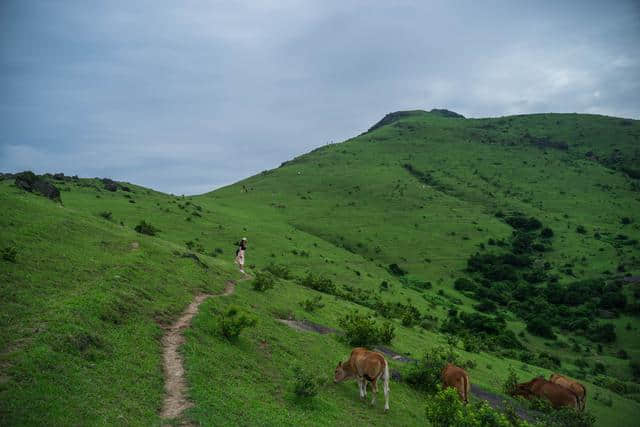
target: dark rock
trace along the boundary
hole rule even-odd
[[[26,171],[15,175],[15,183],[17,187],[29,192],[33,192],[38,193],[52,200],[60,201],[60,193],[57,187],[30,171]]]
[[[115,182],[109,179],[106,178],[101,181],[104,183],[104,188],[109,191],[114,192],[118,190],[118,184]]]

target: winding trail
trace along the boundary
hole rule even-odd
[[[173,325],[168,328],[162,339],[163,355],[163,362],[165,377],[165,397],[163,407],[161,413],[161,418],[166,419],[174,419],[180,416],[184,410],[194,406],[193,402],[189,401],[186,396],[187,387],[184,372],[183,360],[178,350],[185,340],[182,332],[189,327],[192,319],[198,312],[200,304],[210,297],[216,297],[227,296],[233,294],[237,283],[232,280],[225,282],[225,290],[220,294],[199,294],[195,298]],[[247,276],[239,281],[249,280],[250,276]],[[183,422],[182,425],[192,425],[187,422]]]

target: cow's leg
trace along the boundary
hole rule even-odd
[[[357,380],[359,388],[359,395],[362,400],[365,396],[365,390],[362,386],[366,387],[365,379],[357,378]]]
[[[377,387],[377,379],[375,379],[371,382],[372,390],[372,399],[371,404],[372,406],[375,405],[378,390]]]

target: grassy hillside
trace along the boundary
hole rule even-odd
[[[414,359],[438,345],[451,344],[468,367],[472,383],[499,394],[511,366],[521,379],[557,371],[582,379],[589,389],[588,408],[598,417],[597,425],[631,425],[640,408],[640,391],[629,361],[640,361],[638,306],[640,265],[640,185],[638,178],[640,124],[636,121],[597,116],[550,114],[467,120],[439,112],[415,111],[388,116],[366,133],[340,144],[328,145],[231,186],[197,197],[175,197],[128,184],[110,192],[100,179],[50,179],[61,191],[62,205],[18,189],[8,179],[0,183],[3,210],[0,244],[17,249],[15,261],[2,261],[1,414],[11,424],[32,424],[47,417],[54,424],[156,424],[163,395],[159,340],[161,325],[176,317],[196,292],[221,290],[225,279],[236,275],[232,262],[235,240],[249,237],[248,264],[252,275],[273,263],[287,268],[289,279],[278,279],[273,289],[258,293],[245,281],[232,296],[206,301],[188,333],[184,351],[191,396],[196,405],[185,416],[204,425],[352,424],[352,417],[369,424],[424,425],[424,396],[404,382],[391,383],[391,413],[383,415],[381,402],[372,410],[359,401],[355,385],[329,382],[337,361],[346,359],[351,347],[334,335],[293,330],[276,319],[303,319],[341,330],[340,319],[350,312],[369,313],[396,326],[391,348]],[[218,314],[231,304],[255,315],[259,322],[233,343],[218,337]],[[327,380],[312,401],[301,401],[293,391],[296,366]],[[334,287],[321,293],[302,284],[308,273],[329,279]],[[132,230],[142,219],[161,230],[152,238]],[[309,313],[300,303],[321,296],[324,306]],[[405,374],[408,365],[392,360],[392,369]],[[536,328],[538,318],[548,319],[549,330]],[[204,266],[186,255],[195,253]]]

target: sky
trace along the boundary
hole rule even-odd
[[[387,113],[400,110],[446,108],[473,118],[544,112],[579,112],[640,119],[640,1],[517,1],[353,1],[349,0],[147,1],[71,1],[1,0],[0,5],[0,171],[62,172],[83,177],[108,177],[175,194],[201,194],[261,172],[326,143],[342,141],[365,131]]]

